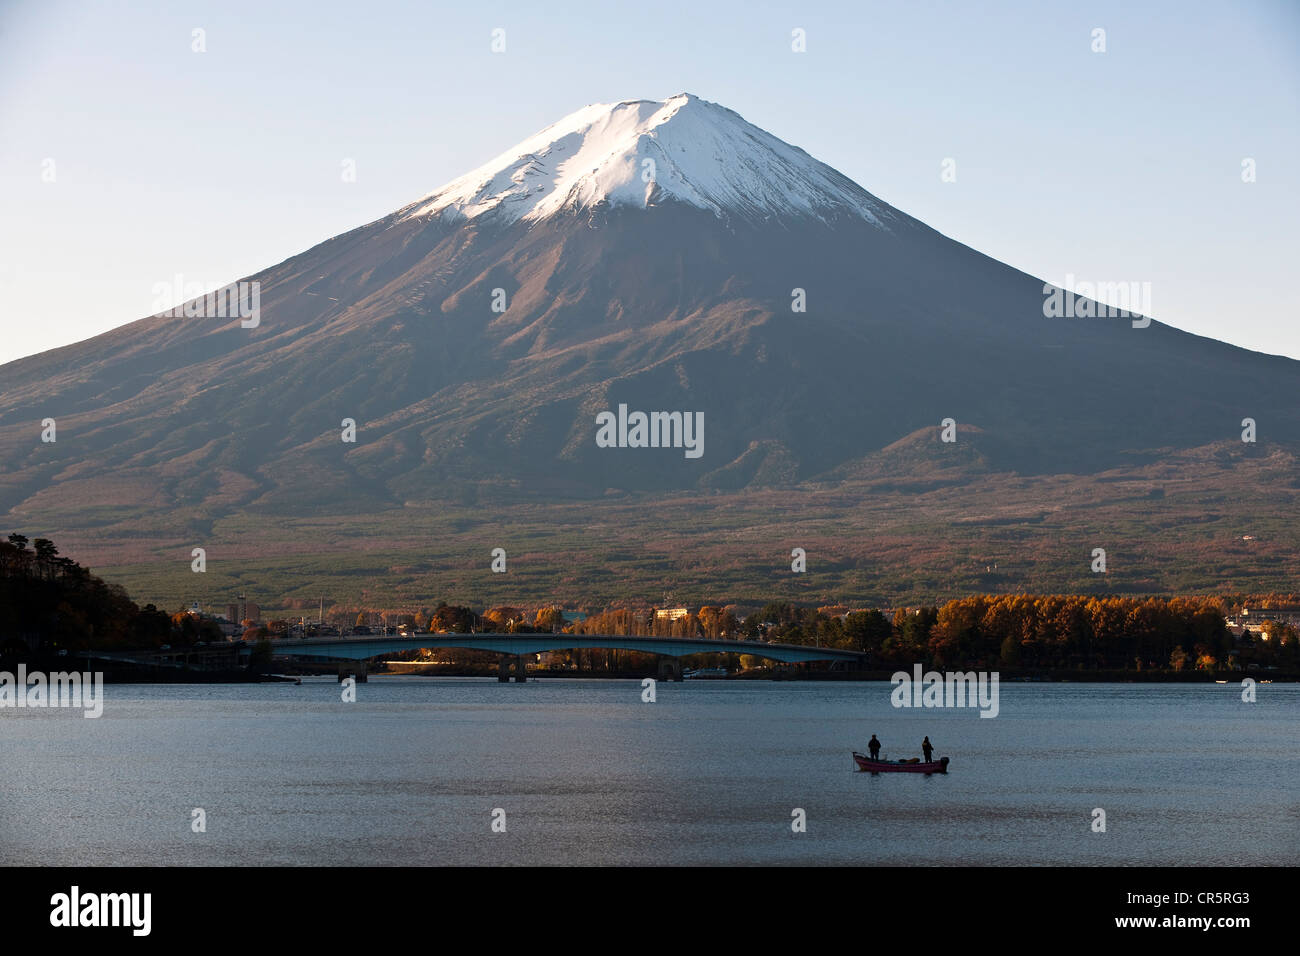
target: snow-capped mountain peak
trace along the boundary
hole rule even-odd
[[[723,219],[860,218],[882,226],[897,215],[891,208],[830,167],[755,126],[724,107],[683,92],[662,102],[647,100],[591,105],[575,112],[402,210],[402,218],[437,216],[457,220],[489,215],[509,222],[541,219],[560,211],[588,208],[603,203],[647,208],[673,200],[708,210]]]

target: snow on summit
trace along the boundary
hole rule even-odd
[[[705,209],[722,218],[767,219],[860,217],[878,225],[895,216],[893,210],[837,171],[742,119],[737,113],[689,94],[680,94],[662,102],[645,100],[591,105],[577,111],[403,210],[403,218],[426,215],[468,220],[490,213],[507,221],[536,220],[560,211],[587,208],[599,203],[647,207],[674,200]]]

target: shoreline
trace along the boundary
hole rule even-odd
[[[1246,678],[1259,683],[1300,683],[1300,672],[1272,671],[1232,672],[1033,669],[991,671],[1004,683],[1234,684],[1240,686]],[[715,675],[673,679],[646,668],[614,671],[527,669],[527,680],[642,680],[650,678],[663,682],[708,681],[734,681],[889,682],[903,667],[896,668],[857,670],[810,670],[795,668],[765,668]],[[312,667],[290,667],[256,674],[243,669],[197,670],[135,667],[94,668],[107,684],[223,684],[294,683],[305,677],[335,677],[336,665]],[[389,662],[368,667],[368,678],[396,676],[498,678],[497,665],[451,664],[421,664],[417,662]],[[25,661],[30,671],[55,672],[84,669],[63,658],[56,661]],[[0,665],[0,671],[15,666],[18,662]],[[926,671],[945,672],[924,664]]]

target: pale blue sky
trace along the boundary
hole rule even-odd
[[[588,3],[198,2],[0,2],[0,362],[75,341],[150,313],[154,285],[180,275],[211,286],[252,273],[415,199],[584,104],[691,92],[724,105],[842,171],[885,200],[961,242],[1046,280],[1150,281],[1152,313],[1160,321],[1247,347],[1300,358],[1295,283],[1300,215],[1300,4],[1167,2],[789,3],[721,2]],[[792,53],[789,36],[796,26],[807,30],[807,53]],[[506,29],[506,53],[491,53],[491,30]],[[207,53],[190,51],[195,27],[206,30]],[[956,159],[957,182],[941,182],[941,162]],[[1091,32],[1105,28],[1107,52],[1093,54]],[[1242,183],[1241,162],[1256,160],[1257,182]],[[356,160],[357,182],[342,182],[341,163]],[[55,182],[41,180],[46,159],[54,159]]]

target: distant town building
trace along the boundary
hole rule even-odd
[[[1228,629],[1235,641],[1240,641],[1245,634],[1250,634],[1262,637],[1263,639],[1267,640],[1263,625],[1228,625]]]
[[[227,605],[226,619],[237,624],[245,620],[251,620],[255,622],[260,622],[260,607],[254,602],[243,601],[238,603],[231,603]]]
[[[1225,621],[1230,625],[1261,624],[1266,621],[1271,621],[1296,627],[1300,627],[1300,608],[1290,607],[1291,608],[1261,609],[1242,608],[1241,613],[1236,615],[1229,614]]]
[[[667,608],[655,610],[655,620],[673,622],[688,616],[690,611],[686,608]]]

